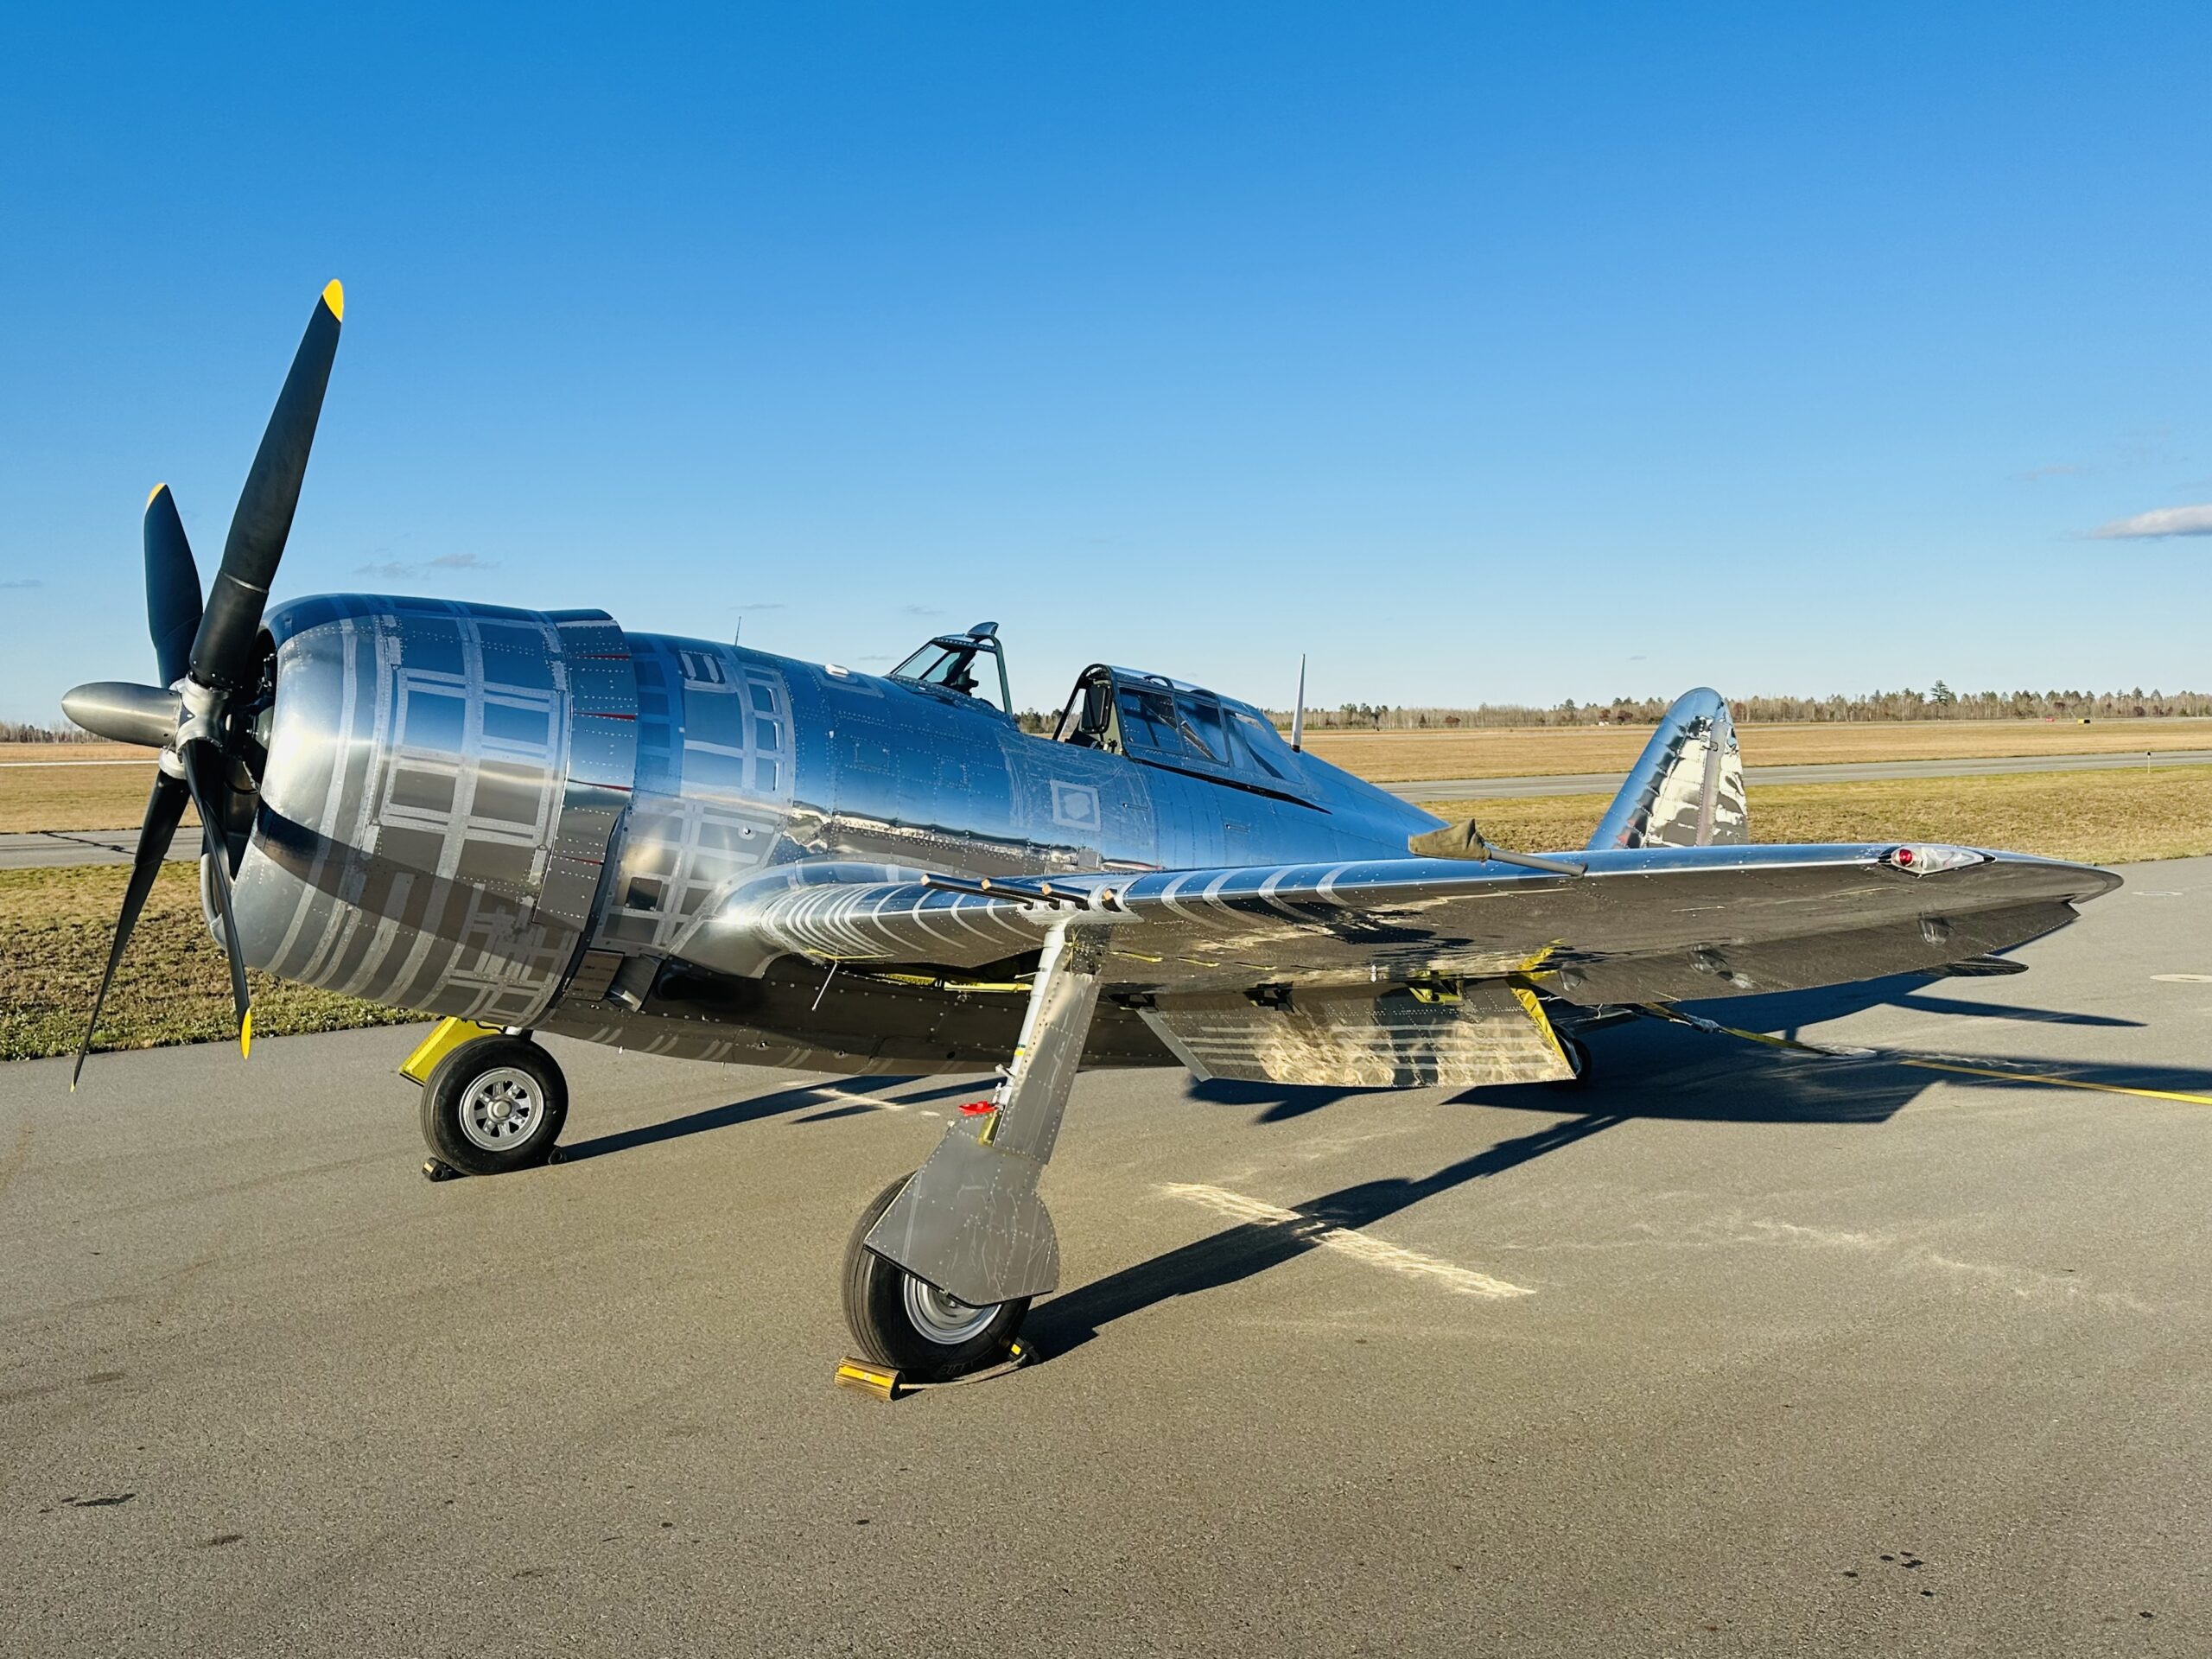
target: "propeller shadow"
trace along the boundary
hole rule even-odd
[[[604,1135],[561,1147],[563,1162],[574,1162],[741,1125],[811,1108],[823,1109],[796,1122],[819,1122],[880,1109],[865,1103],[854,1101],[845,1090],[849,1084],[863,1083],[880,1088],[894,1087],[912,1078],[855,1077],[796,1087],[699,1110],[677,1118]]]

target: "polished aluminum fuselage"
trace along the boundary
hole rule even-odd
[[[759,883],[862,874],[982,876],[1216,868],[1403,855],[1408,837],[1437,821],[1392,796],[1302,753],[1288,788],[1250,787],[1027,734],[990,705],[954,693],[713,642],[624,632],[603,613],[537,613],[436,601],[341,595],[300,601],[271,613],[276,685],[259,811],[238,865],[238,903],[250,961],[280,976],[404,1007],[701,1058],[893,1069],[965,1068],[1001,1055],[1021,1005],[1016,981],[931,983],[928,973],[828,978],[814,963],[760,957],[717,925]],[[1135,1022],[1104,1019],[1093,1043],[1098,1059],[1167,1062]]]

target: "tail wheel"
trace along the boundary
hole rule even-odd
[[[904,1175],[884,1190],[863,1211],[847,1244],[843,1273],[843,1304],[846,1319],[861,1357],[897,1370],[917,1382],[944,1381],[998,1362],[1006,1356],[1031,1305],[1027,1298],[982,1306],[967,1304],[867,1248],[865,1236],[912,1177]]]
[[[543,1164],[550,1158],[565,1122],[568,1103],[565,1081],[556,1062],[537,1044],[521,1038],[499,1035],[464,1043],[438,1064],[423,1088],[422,1130],[432,1154],[454,1168],[472,1175],[494,1174]]]

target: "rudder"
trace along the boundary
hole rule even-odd
[[[1750,839],[1741,756],[1728,706],[1717,691],[1701,686],[1681,695],[1667,711],[1589,842],[1588,849],[1740,844]]]

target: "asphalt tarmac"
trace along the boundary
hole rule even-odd
[[[104,831],[35,831],[0,833],[0,870],[131,863],[140,834],[136,829]],[[202,844],[197,830],[178,833],[165,856],[168,862],[198,858]]]
[[[721,1070],[553,1042],[575,1092],[565,1164],[501,1179],[425,1183],[397,1030],[96,1057],[74,1097],[62,1061],[0,1067],[0,1644],[10,1654],[915,1654],[2202,1655],[2212,1648],[2212,860],[2140,866],[2075,927],[2025,948],[2026,976],[1884,985],[1714,1007],[1733,1021],[2063,1076],[2078,1088],[1873,1060],[1816,1060],[1651,1024],[1598,1033],[1592,1085],[1389,1096],[1196,1084],[1167,1071],[1085,1077],[1046,1185],[1065,1250],[1065,1290],[1031,1315],[1041,1361],[1013,1376],[887,1403],[835,1389],[839,1252],[861,1205],[923,1157],[968,1087]]]

